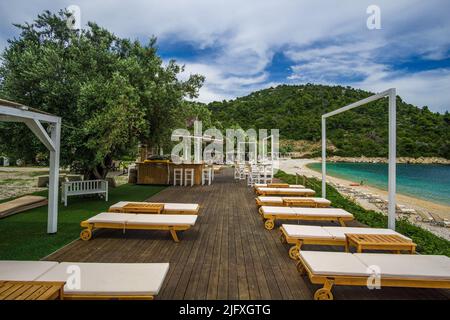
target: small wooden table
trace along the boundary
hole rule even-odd
[[[409,240],[403,237],[398,235],[372,234],[346,234],[347,248],[350,248],[350,246],[355,246],[358,253],[360,253],[364,250],[383,250],[394,251],[399,254],[402,251],[408,251],[412,254],[416,253],[415,252],[416,244]]]
[[[283,204],[284,206],[293,207],[311,207],[315,208],[322,207],[330,207],[330,205],[326,204],[322,204],[310,199],[283,199]]]
[[[123,206],[121,212],[128,213],[144,213],[161,214],[164,208],[164,204],[160,203],[140,203],[136,204],[134,203],[130,203]]]
[[[270,183],[266,186],[272,188],[288,188],[289,186],[289,184],[285,183]]]
[[[63,299],[63,292],[64,282],[50,282],[28,281],[0,281],[0,300],[58,300]]]

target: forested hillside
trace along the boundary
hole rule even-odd
[[[247,96],[228,101],[210,103],[208,107],[212,112],[213,121],[220,121],[224,128],[238,125],[245,129],[252,128],[258,129],[263,128],[267,129],[278,128],[282,139],[319,141],[321,136],[321,115],[374,94],[348,87],[316,85],[307,84],[299,86],[292,86],[284,85],[255,92]],[[330,118],[327,122],[327,132],[328,138],[336,148],[333,154],[343,156],[387,156],[388,126],[388,109],[387,99],[383,99]],[[450,116],[447,111],[444,115],[432,112],[426,107],[420,108],[404,102],[397,96],[397,123],[398,155],[412,157],[429,157],[436,156],[450,158]]]

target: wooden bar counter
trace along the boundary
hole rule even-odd
[[[206,165],[203,163],[188,163],[176,164],[169,161],[163,160],[148,160],[144,162],[136,162],[137,174],[137,184],[147,184],[164,185],[173,184],[173,172],[175,168],[190,169],[190,168],[194,169],[194,185],[201,185],[201,180],[202,170]],[[184,182],[184,175],[183,180]]]

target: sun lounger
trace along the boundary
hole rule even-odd
[[[34,261],[0,261],[0,282],[21,281],[23,290],[23,285],[36,286],[66,283],[60,298],[65,299],[151,299],[158,294],[168,271],[169,263],[81,263]],[[79,272],[79,286],[74,286],[74,280],[75,272]],[[21,296],[10,295],[9,298],[20,298]]]
[[[443,227],[450,227],[450,221],[447,219],[443,218],[437,214],[433,213],[434,212],[429,212],[430,216],[434,219],[431,222],[431,224],[437,225]]]
[[[259,195],[266,196],[275,195],[279,196],[283,195],[288,196],[313,196],[315,193],[315,191],[311,189],[303,188],[277,188],[261,187],[256,189],[256,193]]]
[[[169,230],[174,242],[179,242],[176,232],[186,230],[195,225],[197,217],[196,215],[172,215],[166,214],[162,215],[152,214],[143,214],[117,213],[113,214],[109,213],[101,213],[85,221],[81,222],[81,226],[85,228],[80,234],[80,238],[83,240],[90,240],[92,236],[92,232],[96,229],[115,229],[130,230]]]
[[[441,288],[450,289],[450,258],[445,256],[429,255],[408,255],[386,254],[333,252],[301,251],[299,255],[299,261],[297,267],[300,273],[307,274],[312,284],[320,284],[324,287],[315,292],[314,299],[319,300],[333,300],[333,295],[331,291],[333,286],[338,285],[365,286],[378,284],[382,287],[403,287],[426,288]]]
[[[255,183],[254,186],[255,189],[260,188],[266,187],[271,188],[298,188],[303,189],[306,188],[302,185],[298,184],[294,184],[290,185],[286,183],[268,183],[270,184],[262,183]]]
[[[321,221],[335,221],[339,222],[341,226],[345,226],[345,222],[353,220],[353,215],[345,210],[337,208],[311,208],[289,207],[262,206],[259,210],[265,221],[265,228],[268,230],[272,230],[275,225],[275,220],[279,219],[282,220],[298,220]]]
[[[288,197],[266,196],[259,196],[255,199],[258,206],[283,206],[296,207],[294,206],[303,207],[330,207],[331,201],[323,198],[313,197]]]
[[[433,219],[427,212],[419,210],[417,210],[418,217],[417,218],[418,220],[423,222],[427,222],[429,223],[433,221]]]
[[[139,202],[131,202],[121,201],[111,206],[108,210],[109,212],[130,213],[152,213],[175,214],[187,214],[194,215],[198,214],[199,210],[199,205],[195,203],[161,203]]]
[[[299,251],[301,250],[302,245],[318,245],[341,246],[345,247],[345,250],[348,251],[346,234],[392,235],[397,235],[402,237],[407,240],[412,240],[390,229],[353,227],[328,227],[316,226],[296,225],[284,224],[280,227],[281,235],[281,242],[293,245],[289,251],[289,256],[293,259],[297,260]]]
[[[169,269],[169,263],[77,263],[64,262],[53,268],[37,279],[39,281],[67,281],[71,274],[67,272],[69,267],[78,269],[80,273],[80,287],[70,286],[68,281],[64,288],[64,299],[80,299],[84,300],[89,299],[133,299],[145,300],[153,299],[159,292]]]

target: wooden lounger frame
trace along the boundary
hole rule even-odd
[[[338,222],[341,226],[345,227],[345,221],[351,221],[355,218],[351,217],[339,217],[331,215],[315,216],[308,215],[292,214],[293,215],[287,214],[263,214],[262,207],[259,208],[259,212],[262,217],[264,221],[264,225],[267,230],[272,230],[275,226],[275,220],[294,220],[317,221],[330,221],[334,222],[334,221]]]
[[[107,223],[100,223],[98,222],[94,223],[88,222],[87,220],[80,223],[81,227],[86,228],[80,232],[80,238],[86,242],[92,238],[92,234],[95,229],[122,229],[125,233],[125,230],[168,230],[176,243],[180,241],[177,235],[176,231],[183,231],[187,230],[192,226],[188,225],[176,225],[172,226],[168,225],[155,225],[133,224],[129,224]]]
[[[91,294],[93,295],[79,294],[81,295],[75,294],[65,294],[63,298],[65,299],[63,300],[154,300],[154,295],[99,295]]]
[[[339,246],[343,246],[346,252],[350,252],[350,245],[347,239],[317,238],[319,237],[311,238],[305,238],[301,239],[294,237],[290,237],[285,230],[282,225],[279,229],[281,233],[280,238],[281,242],[293,245],[289,250],[289,257],[294,260],[299,260],[299,253],[301,249],[302,245],[316,245]],[[400,247],[396,247],[391,244],[386,244],[384,247],[382,243],[380,243],[375,246],[371,248],[364,248],[366,249],[379,250],[392,251],[396,253],[400,254],[402,250],[406,250],[405,246]],[[411,241],[411,248],[415,248],[416,245]],[[409,249],[408,253],[414,253],[414,249]],[[356,252],[363,252],[360,250]]]
[[[320,275],[314,274],[312,270],[307,265],[304,260],[300,256],[297,265],[297,269],[301,275],[307,274],[312,284],[320,284],[324,286],[317,290],[314,295],[314,300],[333,300],[332,287],[336,285],[359,286],[367,286],[369,277],[365,276],[350,276],[328,275]],[[380,285],[387,287],[398,287],[421,288],[433,288],[450,289],[450,280],[435,280],[424,278],[405,278],[383,277],[380,280]]]
[[[301,239],[289,236],[283,226],[279,228],[281,233],[280,238],[281,242],[293,245],[289,250],[289,257],[294,260],[299,260],[299,253],[302,245],[321,245],[340,246],[344,246],[347,253],[349,251],[348,242],[344,239],[317,238],[309,238]]]
[[[118,208],[109,208],[107,212],[118,213],[135,213],[146,214],[144,213],[153,214],[179,214],[198,215],[198,211],[174,210],[164,210],[164,203],[148,203],[151,206],[147,206],[147,203],[144,204],[137,204],[131,205],[127,207],[125,206]],[[162,206],[161,210],[157,209]]]
[[[326,208],[330,207],[330,204],[327,204],[319,203],[313,200],[308,199],[302,200],[304,199],[294,199],[284,200],[280,203],[281,202],[273,202],[267,201],[263,202],[258,199],[258,196],[255,200],[257,206],[279,206],[300,207],[321,208]]]

